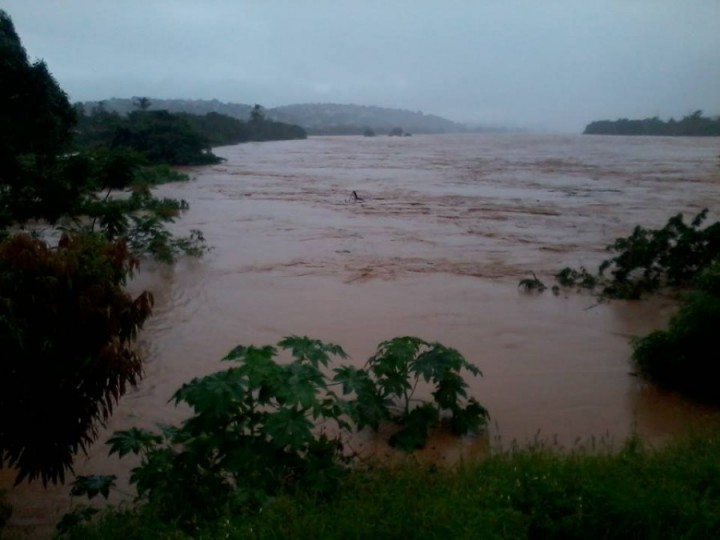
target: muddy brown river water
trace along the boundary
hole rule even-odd
[[[256,143],[216,149],[227,161],[218,166],[188,169],[192,182],[163,186],[159,194],[186,199],[192,207],[177,223],[178,232],[201,228],[213,250],[200,260],[185,260],[170,268],[146,262],[131,286],[133,290],[151,289],[156,296],[156,309],[141,338],[147,352],[146,375],[140,386],[125,396],[99,442],[75,464],[77,474],[126,474],[131,462],[108,458],[104,442],[113,430],[180,420],[187,413],[168,404],[169,397],[184,381],[222,368],[218,360],[236,344],[272,344],[288,334],[305,335],[341,344],[358,366],[364,362],[380,341],[396,336],[414,335],[455,347],[483,371],[484,377],[471,382],[471,391],[493,416],[486,436],[459,440],[436,436],[422,455],[423,459],[450,460],[486,453],[488,445],[540,438],[572,447],[579,440],[620,440],[635,432],[655,445],[718,413],[647,386],[629,374],[629,339],[665,325],[676,307],[671,297],[599,304],[590,296],[576,292],[525,294],[518,287],[518,281],[534,273],[547,284],[564,265],[595,267],[607,254],[602,248],[637,225],[660,227],[677,211],[689,217],[707,206],[712,220],[720,219],[720,139],[513,135],[444,135],[401,138],[316,137],[303,141]],[[10,499],[16,508],[9,532],[18,537],[43,536],[69,506],[68,488],[29,484],[11,490]],[[389,450],[368,434],[352,443],[367,454],[388,459]],[[0,487],[12,483],[9,471],[0,471]],[[354,189],[363,200],[352,199]]]

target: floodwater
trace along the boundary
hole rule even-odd
[[[181,261],[172,269],[147,262],[131,286],[135,292],[147,288],[155,293],[156,309],[141,338],[147,353],[146,376],[139,387],[124,397],[101,440],[76,465],[77,474],[126,474],[130,462],[107,458],[106,437],[115,430],[181,420],[187,412],[167,402],[181,383],[223,367],[218,360],[236,344],[270,345],[293,333],[340,344],[360,366],[380,342],[395,336],[414,335],[454,347],[482,370],[484,377],[471,381],[471,394],[489,409],[492,419],[486,436],[459,440],[440,435],[431,440],[423,459],[450,460],[486,453],[488,445],[541,439],[571,446],[578,440],[620,440],[635,432],[655,445],[716,413],[645,385],[629,373],[630,338],[664,326],[676,307],[667,296],[639,302],[598,303],[591,295],[575,292],[526,294],[517,283],[533,273],[550,285],[553,274],[565,266],[594,268],[608,255],[603,248],[638,225],[660,227],[678,211],[690,217],[708,206],[712,222],[720,218],[720,139],[509,135],[445,135],[402,138],[318,137],[300,141],[248,144],[216,149],[228,161],[218,166],[188,169],[192,182],[163,186],[159,194],[186,199],[192,207],[176,224],[178,233],[199,227],[214,249],[202,259]],[[10,500],[17,506],[9,532],[19,536],[43,534],[69,506],[68,487],[44,490],[35,484],[12,489]],[[366,433],[351,442],[364,455],[388,459],[390,450]],[[0,471],[0,487],[12,480],[7,471]]]

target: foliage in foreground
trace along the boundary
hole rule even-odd
[[[133,346],[136,333],[151,312],[152,296],[146,292],[133,299],[124,290],[125,281],[137,264],[123,242],[109,242],[99,235],[63,236],[55,249],[43,241],[20,233],[0,242],[0,342],[3,348],[0,363],[0,464],[18,468],[17,482],[40,477],[44,483],[62,481],[66,470],[71,470],[74,454],[94,440],[96,425],[108,418],[114,405],[129,385],[135,384],[141,373],[141,361]]]
[[[665,286],[676,287],[686,285],[701,271],[720,258],[720,221],[701,229],[709,211],[705,209],[694,217],[690,224],[685,223],[683,215],[678,214],[669,219],[664,227],[653,230],[637,226],[629,237],[615,239],[614,243],[606,247],[607,251],[617,253],[614,257],[605,260],[600,264],[597,274],[592,274],[583,267],[579,269],[565,268],[555,276],[560,285],[592,289],[601,288],[601,296],[611,298],[638,299],[644,294],[656,291]]]
[[[174,238],[165,225],[187,206],[185,202],[154,198],[147,187],[137,187],[138,177],[156,182],[162,178],[179,178],[163,169],[150,169],[137,152],[99,148],[91,152],[72,152],[72,143],[76,117],[69,101],[42,61],[31,64],[9,16],[0,9],[0,244],[0,465],[17,468],[17,482],[39,478],[44,482],[62,482],[76,452],[84,449],[95,437],[97,425],[105,421],[125,389],[140,378],[141,364],[133,345],[135,334],[151,311],[152,298],[147,292],[132,300],[124,290],[125,281],[137,263],[136,256],[148,254],[166,261],[181,253],[198,254],[204,251],[203,238],[197,231],[188,238]],[[61,238],[57,247],[17,231],[31,222],[33,227],[49,225],[54,228],[44,238]],[[124,189],[134,189],[132,194],[117,194]]]
[[[201,538],[208,540],[232,538],[265,539],[364,539],[368,538],[549,539],[707,539],[720,537],[720,428],[705,433],[699,433],[658,450],[647,448],[632,438],[619,452],[579,449],[566,453],[539,446],[510,449],[481,461],[445,468],[412,464],[394,468],[381,466],[356,469],[340,480],[336,496],[330,501],[302,493],[282,494],[267,502],[261,513],[223,512],[217,519],[190,534],[161,519],[151,504],[132,510],[106,512],[95,525],[81,525],[68,533],[67,538],[80,540],[142,538],[174,539]]]
[[[257,510],[282,493],[304,492],[324,499],[334,495],[352,457],[344,452],[343,439],[354,424],[358,430],[368,425],[374,429],[389,420],[401,425],[390,443],[407,450],[422,447],[444,410],[450,413],[449,423],[453,432],[460,435],[479,429],[487,422],[487,412],[472,398],[465,403],[467,384],[459,373],[464,369],[477,376],[480,371],[453,349],[408,336],[382,342],[364,370],[348,366],[334,367],[333,361],[347,356],[339,346],[304,337],[291,336],[280,341],[277,346],[291,355],[289,362],[276,362],[277,347],[237,346],[222,360],[233,363],[233,367],[186,383],[174,394],[173,401],[190,406],[194,414],[179,426],[165,426],[158,432],[134,428],[116,433],[109,441],[112,455],[139,454],[141,464],[133,469],[130,481],[136,486],[139,498],[151,505],[162,519],[179,522],[185,530],[194,530],[206,520],[219,518],[224,512]],[[433,386],[432,401],[415,405],[412,396],[420,381]],[[97,494],[100,480],[80,477],[73,488],[78,493]],[[82,488],[86,485],[93,486],[94,493]]]
[[[179,211],[187,208],[187,202],[154,198],[148,187],[163,181],[178,181],[182,176],[169,170],[166,164],[197,163],[214,161],[206,151],[204,139],[196,133],[181,119],[161,114],[138,112],[130,119],[124,131],[118,125],[109,140],[78,152],[73,151],[73,139],[86,131],[76,130],[77,116],[64,93],[42,62],[31,64],[9,16],[0,9],[0,111],[0,238],[32,221],[46,222],[53,226],[62,221],[66,229],[101,230],[109,240],[124,240],[136,255],[146,254],[167,261],[182,253],[196,255],[205,251],[203,235],[194,230],[188,238],[175,238],[165,226]],[[132,196],[127,200],[117,192],[131,188],[143,196]],[[162,163],[165,167],[150,167],[150,163]]]
[[[720,402],[716,377],[718,371],[717,342],[717,333],[720,328],[720,260],[709,267],[699,275],[695,281],[696,289],[684,295],[679,311],[671,320],[667,329],[655,331],[644,337],[633,339],[633,363],[638,372],[647,379],[663,387],[678,391],[696,399],[707,402]]]
[[[2,530],[5,525],[10,518],[12,514],[13,509],[11,505],[5,501],[5,491],[0,489],[0,538],[2,538]]]

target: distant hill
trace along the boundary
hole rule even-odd
[[[466,131],[464,126],[441,117],[407,110],[371,106],[349,105],[326,103],[317,103],[313,104],[300,104],[283,106],[268,110],[268,116],[279,121],[301,125],[311,134],[363,134],[367,128],[379,134],[386,134],[395,128],[401,128],[404,132],[415,133],[445,133]]]
[[[698,110],[678,121],[672,118],[667,121],[662,121],[657,117],[634,120],[624,118],[613,121],[607,120],[595,121],[586,126],[583,134],[598,135],[634,135],[657,136],[720,136],[720,115],[713,118],[704,117],[702,111]]]
[[[264,110],[267,119],[301,126],[310,134],[342,135],[355,134],[362,134],[369,129],[381,136],[398,127],[407,133],[453,133],[470,131],[465,126],[439,116],[407,110],[369,106],[317,103],[289,105]],[[167,110],[174,113],[182,112],[201,115],[213,112],[227,115],[244,121],[248,120],[253,106],[245,104],[226,103],[215,100],[151,99],[149,110]],[[88,112],[101,106],[107,111],[125,114],[138,109],[132,99],[112,98],[101,102],[93,101],[82,103]],[[474,127],[473,131],[484,131]]]

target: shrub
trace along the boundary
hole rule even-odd
[[[638,372],[647,379],[667,388],[679,391],[692,397],[704,401],[720,402],[715,379],[718,361],[715,355],[716,345],[715,341],[716,333],[720,325],[720,262],[716,262],[701,273],[695,281],[698,288],[684,296],[679,312],[671,319],[667,330],[659,330],[633,341],[633,353],[632,360]]]
[[[681,213],[669,219],[664,227],[654,230],[637,226],[629,236],[617,239],[605,249],[617,255],[605,260],[600,264],[597,275],[591,275],[583,266],[579,270],[564,268],[555,277],[560,285],[593,289],[600,285],[602,296],[614,298],[637,299],[644,294],[655,291],[665,286],[677,287],[687,284],[700,272],[714,261],[720,259],[720,221],[701,229],[709,211],[705,209],[694,217],[690,224],[686,224]]]
[[[351,429],[350,420],[359,428],[368,425],[376,429],[383,420],[392,419],[405,425],[395,437],[395,444],[407,450],[423,445],[429,430],[437,421],[441,410],[452,411],[451,429],[460,434],[483,425],[488,413],[472,398],[465,407],[458,401],[466,396],[466,384],[458,372],[463,368],[476,375],[480,372],[453,349],[411,337],[397,338],[380,344],[377,352],[368,362],[368,370],[345,366],[333,369],[334,377],[329,379],[330,361],[347,357],[341,347],[305,337],[289,336],[277,344],[291,355],[290,362],[278,363],[278,347],[236,346],[223,360],[236,365],[183,385],[173,396],[173,401],[189,405],[194,413],[178,427],[163,427],[159,432],[135,428],[115,433],[109,441],[111,455],[139,454],[141,464],[132,471],[131,482],[137,486],[138,496],[147,500],[163,519],[178,520],[185,530],[195,530],[201,523],[233,509],[256,509],[277,494],[300,491],[322,498],[333,495],[350,459],[343,454],[343,436]],[[412,395],[420,378],[435,384],[434,402],[411,408]],[[355,394],[354,399],[345,399],[333,390],[340,386],[344,395]]]
[[[467,398],[467,384],[461,375],[462,369],[476,376],[481,374],[479,369],[465,360],[458,351],[438,343],[429,343],[415,337],[398,337],[380,344],[375,354],[368,360],[365,373],[370,384],[362,383],[353,389],[357,395],[354,418],[359,425],[368,424],[377,429],[381,418],[388,418],[403,427],[390,440],[391,445],[410,451],[424,446],[431,428],[438,424],[442,411],[451,412],[450,429],[459,436],[484,426],[488,418],[488,412],[471,397],[464,406],[462,400]],[[420,381],[432,384],[433,401],[413,408],[411,402]]]

